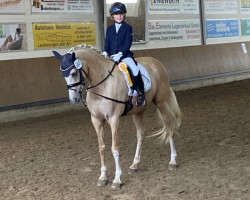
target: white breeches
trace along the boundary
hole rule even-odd
[[[131,57],[128,57],[121,60],[126,63],[131,69],[134,76],[137,76],[139,72],[139,70],[134,61]]]

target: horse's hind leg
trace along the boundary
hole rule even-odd
[[[172,170],[177,168],[177,165],[176,160],[177,154],[175,148],[173,137],[173,135],[177,128],[180,126],[181,122],[181,111],[178,104],[174,93],[170,87],[169,94],[170,95],[164,95],[164,97],[162,98],[158,98],[162,100],[160,100],[154,99],[154,102],[161,114],[163,122],[164,122],[165,129],[160,137],[161,141],[164,142],[170,141],[171,159],[169,165],[169,169]],[[166,99],[163,98],[165,97]]]
[[[130,167],[128,173],[131,174],[138,170],[138,165],[140,162],[141,156],[142,144],[144,137],[145,129],[144,131],[143,120],[143,112],[136,114],[133,115],[133,119],[137,132],[137,146],[135,155],[133,163]]]
[[[171,119],[169,119],[169,117],[167,109],[165,103],[161,105],[157,105],[158,108],[160,112],[162,119],[164,123],[165,129],[163,133],[160,137],[159,140],[160,138],[162,142],[167,142],[168,140],[170,144],[171,158],[169,164],[169,169],[172,170],[176,169],[178,166],[176,161],[177,155],[177,154],[174,143],[173,134],[174,133],[172,129],[173,129],[171,125]]]
[[[104,155],[105,146],[104,141],[104,120],[102,120],[95,118],[92,114],[91,116],[92,124],[93,124],[97,134],[99,147],[99,151],[101,160],[101,174],[98,180],[97,186],[105,186],[107,184],[106,171],[106,167]]]

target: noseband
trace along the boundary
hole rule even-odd
[[[85,86],[85,83],[84,78],[82,74],[83,71],[85,74],[86,75],[87,75],[86,72],[81,68],[82,69],[78,69],[78,71],[80,75],[80,80],[77,82],[72,84],[68,84],[67,86],[68,90],[72,90],[77,92],[77,90],[73,88],[73,87],[81,85]]]

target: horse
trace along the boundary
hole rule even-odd
[[[56,51],[52,52],[60,61],[60,69],[65,78],[67,85],[69,94],[69,98],[72,103],[79,103],[82,99],[82,92],[86,79],[89,86],[87,87],[86,99],[87,107],[91,115],[91,120],[97,134],[101,164],[101,173],[97,182],[98,187],[107,185],[106,168],[106,164],[104,154],[105,149],[104,136],[104,125],[107,121],[111,128],[112,138],[112,146],[111,148],[115,163],[115,176],[110,188],[120,189],[122,184],[121,178],[122,172],[119,162],[119,121],[124,112],[128,98],[133,106],[131,110],[126,113],[134,116],[132,117],[136,128],[137,138],[137,145],[135,154],[132,165],[129,168],[129,174],[136,172],[141,159],[142,144],[145,133],[145,129],[143,123],[143,113],[151,102],[155,104],[158,111],[159,115],[163,122],[163,129],[151,135],[159,137],[156,139],[161,143],[170,142],[171,158],[169,164],[169,169],[176,169],[177,165],[176,161],[177,155],[173,139],[173,135],[181,124],[181,111],[174,93],[171,88],[167,72],[163,64],[151,57],[139,57],[134,60],[139,63],[146,69],[150,77],[152,85],[150,90],[145,93],[147,101],[146,105],[141,107],[136,107],[136,97],[128,97],[128,91],[129,89],[122,74],[119,70],[116,63],[109,59],[104,57],[99,51],[88,45],[80,45],[71,48],[64,56]]]

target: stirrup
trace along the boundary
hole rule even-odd
[[[137,98],[136,106],[139,107],[145,106],[146,104],[146,99],[144,95],[145,94],[140,93]]]

